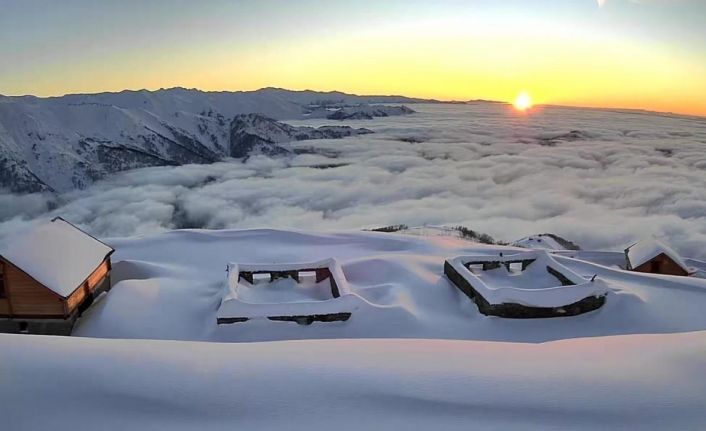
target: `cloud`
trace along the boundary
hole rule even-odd
[[[654,114],[559,108],[547,108],[528,118],[515,118],[502,105],[478,104],[450,108],[426,104],[414,108],[421,113],[406,117],[391,117],[360,123],[377,131],[375,135],[338,140],[307,141],[291,144],[298,149],[316,148],[320,153],[277,158],[262,156],[213,164],[150,168],[121,173],[88,189],[52,197],[44,195],[13,196],[0,194],[0,237],[39,217],[61,215],[102,237],[147,234],[175,228],[240,228],[355,229],[392,224],[461,224],[508,241],[536,232],[553,232],[593,249],[620,249],[633,240],[654,235],[666,239],[687,256],[706,258],[706,128],[703,120]]]

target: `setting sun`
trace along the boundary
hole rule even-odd
[[[529,109],[533,106],[532,100],[528,92],[522,91],[516,98],[513,104],[516,109],[520,111],[525,111]]]

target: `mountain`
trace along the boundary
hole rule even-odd
[[[234,130],[230,122],[240,114],[258,113],[275,120],[305,118],[312,111],[334,106],[340,109],[352,106],[359,110],[372,103],[414,103],[426,101],[398,96],[359,96],[336,92],[292,91],[270,88],[247,92],[206,92],[190,89],[174,88],[155,91],[144,90],[44,98],[29,96],[9,97],[0,95],[0,187],[16,192],[63,191],[86,187],[94,181],[114,172],[148,166],[177,165],[189,163],[211,163],[227,157],[242,157],[250,143],[243,142],[237,128],[243,125],[237,121]],[[268,122],[273,136],[257,134],[266,143],[280,143],[290,140],[343,137],[361,133],[345,129],[327,128],[314,130],[286,129]],[[253,141],[253,148],[263,146]]]
[[[372,105],[366,104],[361,105],[340,107],[338,106],[332,106],[320,107],[307,115],[308,117],[319,118],[324,118],[334,120],[357,120],[372,119],[378,117],[383,117],[405,115],[415,113],[415,111],[405,106]]]
[[[285,153],[289,151],[276,144],[294,141],[317,139],[337,139],[350,136],[373,133],[372,131],[362,128],[356,129],[346,126],[324,126],[317,128],[303,126],[297,127],[280,122],[260,114],[242,114],[234,117],[231,123],[230,136],[230,157],[244,157],[254,152],[272,155]]]
[[[542,233],[544,234],[533,235],[523,238],[512,243],[513,246],[532,249],[547,250],[575,250],[573,251],[581,250],[580,246],[571,241],[551,233]]]

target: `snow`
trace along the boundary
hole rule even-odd
[[[322,100],[332,100],[343,106],[363,104],[360,109],[376,110],[366,103],[385,102],[400,102],[413,103],[419,100],[399,97],[359,96],[346,94],[269,89],[241,92],[208,92],[174,88],[157,91],[124,91],[119,93],[79,94],[48,98],[26,97],[7,97],[0,99],[0,186],[20,192],[53,191],[65,192],[90,185],[94,180],[115,172],[147,166],[181,165],[188,163],[210,163],[230,156],[241,157],[230,153],[229,128],[235,115],[257,113],[277,119],[301,119],[309,105]],[[331,129],[327,133],[340,133],[341,130]]]
[[[348,313],[360,307],[364,301],[357,295],[351,293],[344,275],[335,259],[327,259],[316,262],[263,264],[229,264],[225,293],[218,310],[217,318],[243,318],[254,319],[275,316],[295,316]],[[290,278],[279,279],[269,283],[255,282],[253,285],[239,277],[240,272],[273,271],[291,271],[305,269],[318,269],[327,268],[332,276],[318,283],[305,280],[299,283]],[[335,282],[340,297],[334,297],[332,293],[331,277]]]
[[[557,254],[551,263],[579,282],[595,275],[611,289],[604,307],[584,315],[551,319],[519,320],[485,316],[443,276],[444,261],[452,256],[495,256],[528,253],[543,257],[544,253],[511,247],[483,245],[448,236],[427,237],[371,232],[310,232],[275,230],[183,230],[148,236],[106,239],[115,248],[112,290],[102,295],[78,321],[73,338],[0,334],[0,413],[7,429],[197,429],[399,429],[506,429],[527,430],[568,429],[699,429],[705,421],[706,369],[706,280],[631,272]],[[280,263],[328,261],[335,258],[352,297],[358,301],[350,319],[344,322],[315,322],[308,326],[259,319],[230,325],[216,325],[223,292],[227,262],[251,262],[241,268],[292,270],[303,264]],[[280,295],[276,306],[286,308],[320,301]],[[290,280],[277,280],[275,290],[292,288]],[[270,308],[269,294],[255,298]],[[255,283],[254,289],[274,287],[267,283]]]
[[[145,235],[105,240],[115,247],[113,285],[78,321],[73,338],[0,335],[0,414],[7,429],[356,429],[517,429],[701,429],[706,421],[706,312],[706,279],[625,272],[623,253],[599,251],[556,251],[551,260],[579,284],[566,288],[554,287],[539,266],[522,275],[493,270],[481,276],[504,301],[550,304],[569,301],[583,289],[609,293],[604,307],[584,315],[551,319],[516,320],[485,316],[443,276],[444,261],[454,256],[494,256],[525,252],[517,248],[474,244],[438,224],[455,222],[506,240],[535,232],[555,231],[591,248],[620,249],[648,231],[666,237],[687,255],[704,258],[704,120],[656,114],[547,107],[527,121],[499,104],[465,105],[421,105],[414,116],[349,122],[376,130],[369,138],[299,142],[287,146],[297,156],[286,158],[253,157],[247,161],[138,170],[116,176],[83,192],[62,193],[45,204],[99,235]],[[93,177],[97,153],[80,154],[82,136],[135,150],[145,137],[160,157],[181,154],[168,144],[177,134],[208,137],[192,148],[206,155],[220,152],[230,142],[221,119],[200,113],[211,108],[228,120],[238,113],[262,112],[275,118],[297,118],[313,100],[334,97],[361,103],[354,96],[268,89],[251,93],[208,93],[175,89],[47,98],[1,98],[0,102],[0,158],[12,162],[0,168],[31,184],[35,174],[59,191],[85,186]],[[249,315],[352,311],[349,321],[304,325],[258,319],[233,325],[217,325],[224,297],[224,269],[229,262],[312,262],[323,259],[336,259],[349,292],[336,300],[326,296],[325,283],[296,285],[288,280],[238,287],[241,311]],[[63,232],[45,248],[14,247],[43,273],[55,276],[59,257],[65,262],[96,247],[96,243],[68,246]],[[1,233],[12,232],[40,213],[42,196],[10,197],[1,217]],[[410,231],[418,236],[340,230],[399,223],[435,225]],[[164,231],[181,225],[218,228],[274,226],[339,230],[326,232],[280,230]],[[340,124],[313,118],[291,123],[304,126]],[[77,263],[58,277],[86,272]],[[688,258],[687,263],[706,272],[706,263]]]
[[[532,307],[559,307],[569,305],[591,296],[603,296],[610,291],[609,285],[601,279],[588,280],[575,273],[565,266],[559,263],[545,251],[532,251],[500,256],[462,256],[447,260],[459,274],[468,280],[475,290],[479,293],[491,304],[515,303]],[[470,269],[465,266],[468,262],[508,262],[528,259],[535,260],[524,270],[518,272],[510,271],[503,265],[496,269],[488,270],[480,270]],[[561,286],[561,282],[547,271],[548,266],[561,274],[575,284],[568,286]]]
[[[247,303],[268,304],[268,303],[322,301],[332,299],[330,284],[325,281],[317,283],[303,282],[299,283],[290,278],[276,280],[268,283],[261,283],[256,280],[255,284],[251,284],[244,280],[237,288],[237,298]]]
[[[67,297],[82,284],[114,249],[78,229],[62,219],[58,218],[49,222],[43,223],[28,231],[17,235],[15,239],[4,244],[0,250],[0,255],[49,289],[63,297]]]
[[[365,429],[506,430],[624,430],[701,429],[706,420],[706,378],[706,331],[690,333],[587,338],[532,344],[471,341],[415,340],[315,340],[269,343],[227,344],[140,340],[105,340],[57,337],[0,335],[1,384],[0,405],[4,427],[9,430],[74,429],[119,430],[226,430],[230,429],[287,430],[335,429],[340,431]]]
[[[664,254],[671,259],[685,271],[689,272],[689,269],[679,254],[673,249],[657,239],[645,239],[634,244],[627,249],[627,256],[630,262],[632,268],[636,268],[655,257]]]
[[[548,235],[540,234],[526,237],[516,241],[512,244],[515,246],[532,249],[543,250],[565,250],[565,247],[559,243],[556,239]]]
[[[706,330],[706,279],[636,273],[579,259],[553,255],[555,262],[585,280],[587,287],[575,286],[566,289],[567,295],[575,288],[582,298],[595,292],[587,281],[596,275],[595,287],[605,282],[609,290],[605,304],[598,310],[576,317],[522,321],[485,316],[443,275],[444,261],[455,256],[493,256],[523,253],[526,249],[478,244],[452,237],[431,237],[358,231],[310,232],[278,230],[184,230],[149,236],[107,240],[117,250],[113,257],[112,290],[97,301],[77,323],[74,336],[107,338],[139,338],[229,342],[345,338],[420,338],[538,342],[588,336],[594,337],[639,333],[665,333]],[[349,321],[332,323],[316,322],[308,327],[293,323],[258,320],[219,326],[216,321],[224,294],[225,269],[230,261],[263,264],[295,262],[313,262],[331,258],[338,262],[352,295],[351,303],[329,301],[342,306],[336,311],[351,311],[349,306],[355,307]],[[289,315],[303,298],[282,297],[276,304],[277,311]],[[308,300],[312,307],[329,302]],[[269,300],[269,295],[257,297],[259,302]],[[528,295],[543,291],[531,289]]]

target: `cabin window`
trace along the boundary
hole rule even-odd
[[[3,266],[4,265],[0,264],[0,298],[6,298],[6,294],[4,278]]]

